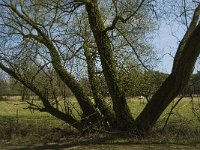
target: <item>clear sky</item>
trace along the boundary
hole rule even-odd
[[[160,64],[157,69],[162,72],[170,73],[173,63],[173,57],[174,57],[178,46],[180,41],[182,38],[186,30],[186,26],[182,24],[185,20],[181,20],[180,17],[178,18],[169,18],[169,20],[168,21],[164,20],[163,19],[161,23],[159,29],[155,35],[154,39],[153,40],[153,44],[156,51],[157,51],[160,58]],[[200,70],[200,59],[198,59],[198,61],[196,64],[194,71]],[[187,0],[187,6],[188,6],[192,8],[196,8],[195,7],[191,5],[191,0]],[[173,13],[173,11],[177,11],[178,10],[172,10],[172,11],[168,10],[168,14]],[[193,11],[191,11],[190,16],[193,14]],[[190,22],[189,18],[188,20],[188,24]],[[178,13],[180,13],[179,10],[178,11]],[[173,15],[169,15],[170,17]],[[171,7],[168,8],[171,9]]]
[[[173,58],[175,55],[179,42],[182,38],[185,32],[185,30],[183,27],[179,26],[177,24],[169,25],[165,24],[167,23],[163,23],[160,27],[157,33],[156,35],[155,33],[155,38],[153,41],[153,45],[155,46],[155,50],[158,51],[159,56],[161,59],[160,65],[158,66],[158,70],[162,72],[170,73],[173,63]],[[200,58],[199,58],[196,63],[195,67],[194,72],[197,72],[199,69],[200,71]]]
[[[158,55],[161,61],[159,67],[158,65],[158,70],[162,72],[165,72],[170,73],[171,71],[173,60],[173,56],[174,56],[178,46],[179,42],[181,39],[184,33],[183,29],[179,29],[181,28],[177,26],[176,25],[172,27],[172,26],[165,23],[162,23],[159,28],[159,29],[155,35],[155,39],[153,41],[153,45],[155,46],[155,50],[158,51]]]
[[[173,25],[173,27],[163,23],[158,31],[155,35],[155,39],[153,41],[153,45],[155,46],[155,50],[158,51],[158,54],[161,62],[160,63],[158,67],[158,70],[162,72],[170,73],[173,63],[173,58],[175,55],[179,42],[182,38],[185,32],[184,33],[184,29],[176,25]],[[199,69],[200,71],[200,60],[199,58],[195,66],[194,72],[197,72]]]

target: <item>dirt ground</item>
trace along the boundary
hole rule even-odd
[[[127,143],[121,144],[104,144],[88,145],[81,144],[80,146],[78,142],[77,145],[64,144],[50,143],[48,144],[41,144],[23,145],[6,145],[1,148],[1,150],[25,150],[29,149],[38,150],[52,149],[61,150],[131,150],[129,149],[138,150],[178,150],[199,150],[200,148],[200,144],[194,145],[186,145],[168,144],[125,144]]]

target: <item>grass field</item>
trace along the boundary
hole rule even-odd
[[[45,112],[40,112],[36,110],[33,110],[27,109],[28,105],[28,103],[19,101],[0,101],[0,120],[10,120],[25,121],[25,122],[27,121],[32,122],[30,121],[36,122],[34,121],[41,122],[47,121],[59,123],[61,122],[64,123],[60,120],[59,120],[53,116]],[[73,105],[74,108],[75,106],[78,110],[78,104],[76,103],[74,98],[71,98]],[[34,104],[36,104],[42,107],[42,103],[40,101],[36,100],[35,99]],[[63,109],[63,102],[61,101],[59,105],[59,109]],[[77,112],[74,112],[74,113],[78,118]]]
[[[42,141],[51,141],[55,142],[60,141],[63,137],[66,141],[66,135],[68,135],[67,139],[68,138],[73,138],[76,131],[75,131],[62,121],[59,120],[52,116],[47,113],[34,111],[30,111],[29,109],[23,109],[27,107],[27,105],[25,102],[15,101],[0,101],[0,141],[4,140],[9,141],[16,143],[24,141],[26,138],[25,142],[30,140],[35,142]],[[173,111],[169,120],[167,126],[164,131],[164,136],[163,140],[169,140],[169,137],[177,138],[177,136],[183,136],[189,138],[192,136],[196,138],[197,135],[199,138],[194,140],[200,141],[199,137],[200,133],[200,99],[196,97],[193,101],[189,98],[183,98]],[[173,105],[173,102],[162,115],[153,130],[152,135],[149,139],[160,140],[160,136],[155,136],[157,131],[162,129]],[[137,98],[128,98],[127,102],[135,119],[145,106],[145,104],[141,104]],[[174,103],[178,100],[176,99]]]
[[[39,112],[35,110],[23,109],[28,106],[26,102],[14,101],[0,101],[0,121],[3,120],[16,120],[21,121],[19,120],[27,121],[25,120],[33,121],[37,120],[37,121],[41,120],[42,121],[48,121],[63,122],[59,120],[45,112]],[[170,121],[175,122],[186,121],[191,122],[191,121],[198,125],[199,124],[198,120],[200,116],[200,98],[194,98],[193,101],[189,98],[183,98],[175,108],[170,118]],[[144,104],[140,104],[139,100],[136,98],[129,98],[127,101],[130,108],[131,112],[136,119],[137,116],[142,110],[145,107],[146,103]],[[169,113],[173,105],[177,100],[176,98],[175,100],[166,110],[162,115],[158,121],[162,123],[165,120]],[[194,108],[195,110],[196,116],[194,113]]]

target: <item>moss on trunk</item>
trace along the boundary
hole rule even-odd
[[[100,12],[96,1],[92,1],[91,3],[87,4],[86,5],[86,10],[87,10],[90,27],[94,35],[95,39],[98,49],[98,53],[99,53],[104,75],[110,92],[113,103],[113,107],[116,115],[118,129],[122,130],[126,130],[130,128],[131,127],[133,123],[133,119],[132,117],[126,101],[125,94],[123,90],[116,70],[115,61],[113,57],[113,51],[112,49],[110,40],[106,32],[105,33],[105,28]]]
[[[49,50],[52,60],[52,64],[55,70],[64,83],[68,86],[75,96],[83,112],[82,118],[84,122],[88,122],[88,124],[96,124],[101,118],[100,114],[99,113],[96,109],[92,103],[90,99],[86,94],[83,89],[79,84],[74,78],[74,77],[65,70],[61,64],[59,53],[58,53],[53,44],[51,41],[45,41],[44,43]]]
[[[86,58],[88,73],[89,80],[91,87],[91,88],[96,105],[99,110],[103,115],[106,121],[107,120],[109,122],[112,128],[116,128],[116,120],[114,112],[111,109],[108,105],[104,100],[102,95],[99,93],[100,89],[100,88],[97,81],[96,77],[95,72],[93,61],[92,55],[91,55],[89,47],[87,41],[85,41],[83,46],[84,48],[84,53]]]

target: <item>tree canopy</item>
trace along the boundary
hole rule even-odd
[[[73,0],[63,1],[53,0],[49,1],[23,0],[12,1],[2,0],[0,4],[0,68],[33,92],[39,97],[43,105],[42,107],[29,103],[31,109],[36,109],[40,111],[47,112],[64,121],[78,130],[86,132],[92,128],[100,126],[106,129],[129,131],[133,133],[143,135],[151,130],[161,114],[170,103],[188,83],[198,56],[200,51],[200,25],[198,24],[200,4],[195,2],[192,15],[185,34],[178,47],[174,60],[172,71],[168,76],[156,76],[160,73],[150,70],[152,67],[148,67],[156,56],[149,41],[149,33],[154,30],[156,14],[154,5],[159,2],[152,0],[113,0],[109,2],[93,0]],[[141,85],[144,89],[143,94],[147,94],[152,95],[149,101],[138,117],[132,116],[126,101],[126,86],[123,81],[129,80],[126,76],[129,72],[133,78],[132,82],[138,77],[137,73],[141,69],[140,80],[148,80],[148,84]],[[52,98],[57,104],[61,94],[60,89],[55,86],[57,84],[62,84],[63,88],[68,87],[75,97],[80,107],[79,117],[75,116],[64,109],[60,109],[52,102]],[[100,87],[101,79],[105,81],[108,92],[112,102],[112,106],[109,105],[100,91]],[[79,81],[85,77],[88,79],[89,85],[94,101],[93,102],[88,91]],[[137,86],[132,92],[137,92]],[[158,80],[158,84],[151,85]]]

